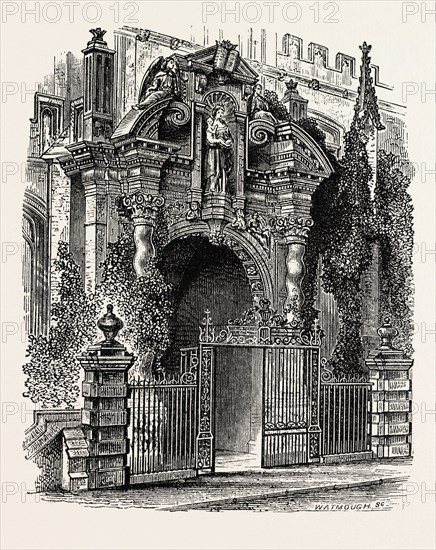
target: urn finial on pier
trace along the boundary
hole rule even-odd
[[[380,344],[379,349],[390,350],[395,349],[391,341],[398,336],[398,330],[392,326],[391,319],[389,316],[385,316],[383,320],[383,325],[379,328],[377,332],[380,338]]]
[[[108,303],[107,308],[107,312],[98,320],[97,324],[98,328],[102,331],[105,336],[104,345],[112,345],[116,343],[115,339],[119,331],[123,328],[124,324],[113,312],[113,305]]]

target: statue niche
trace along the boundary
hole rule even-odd
[[[228,180],[233,167],[233,145],[234,141],[227,123],[224,117],[224,107],[221,105],[216,105],[212,110],[211,116],[207,119],[205,171],[206,177],[206,192],[228,193],[229,189],[229,185]]]
[[[208,107],[205,127],[204,144],[204,172],[205,176],[204,187],[205,193],[233,195],[235,186],[234,175],[235,134],[234,105],[232,99],[227,94],[221,93],[214,93],[206,103]]]

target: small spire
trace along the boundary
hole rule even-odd
[[[358,124],[360,127],[365,126],[370,119],[377,130],[386,129],[381,122],[377,99],[373,82],[371,70],[369,53],[373,47],[365,42],[359,47],[362,52],[361,70],[359,80],[358,94],[355,107],[355,112],[353,124]]]

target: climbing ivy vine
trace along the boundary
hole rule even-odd
[[[399,330],[399,335],[394,345],[410,356],[413,352],[412,342],[413,330],[412,314],[413,310],[413,283],[412,262],[414,238],[413,229],[413,209],[412,200],[408,190],[410,183],[410,178],[397,168],[399,160],[395,154],[379,151],[377,161],[377,179],[374,196],[375,214],[375,233],[380,249],[380,321],[385,315],[389,315],[393,324]]]
[[[27,353],[29,360],[22,368],[26,378],[25,385],[27,390],[24,395],[43,408],[62,407],[73,407],[80,394],[79,384],[80,367],[75,357],[97,338],[96,320],[101,311],[101,304],[97,296],[85,292],[80,268],[74,260],[66,242],[59,242],[57,256],[54,262],[54,275],[58,280],[57,297],[51,308],[51,324],[48,335],[30,335]]]

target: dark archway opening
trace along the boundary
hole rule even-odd
[[[214,246],[204,237],[191,237],[174,241],[166,247],[159,266],[167,281],[173,288],[172,297],[174,312],[170,326],[171,345],[162,361],[165,372],[173,372],[179,368],[180,348],[198,346],[199,328],[207,308],[211,312],[213,324],[217,327],[226,325],[229,319],[239,318],[252,304],[250,285],[242,263],[230,249],[224,246]],[[255,451],[260,427],[261,395],[261,354],[251,348],[222,347],[216,351],[214,390],[214,442],[218,469],[228,469],[236,461],[239,469],[244,461],[252,467],[253,459],[260,464],[260,454]]]
[[[163,360],[164,367],[170,370],[177,368],[180,348],[198,346],[199,327],[204,317],[205,310],[209,309],[215,326],[226,325],[229,319],[240,317],[244,311],[252,306],[252,297],[249,282],[241,262],[228,247],[212,245],[205,237],[189,237],[171,242],[164,251],[159,267],[166,280],[172,287],[172,300],[174,311],[170,325],[170,333],[171,345]]]

